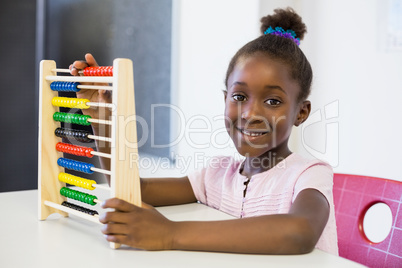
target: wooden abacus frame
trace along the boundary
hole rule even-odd
[[[50,84],[54,81],[112,83],[112,106],[111,133],[110,137],[111,145],[110,196],[122,199],[141,207],[141,196],[138,164],[130,161],[132,154],[138,155],[135,115],[134,88],[133,70],[132,61],[128,59],[114,59],[113,64],[113,76],[57,76],[57,72],[65,72],[66,70],[56,68],[56,61],[42,60],[40,64],[39,107],[38,180],[38,199],[39,203],[38,218],[44,221],[50,214],[57,213],[67,217],[69,213],[91,221],[100,223],[97,218],[82,212],[60,205],[67,198],[59,194],[60,189],[66,185],[58,180],[58,173],[63,172],[63,168],[57,165],[57,158],[62,157],[62,153],[56,151],[56,145],[61,139],[55,136],[54,131],[60,124],[53,120],[53,115],[59,108],[52,105],[52,98],[58,96],[58,92],[51,90]],[[111,247],[118,248],[118,244],[111,243]],[[135,140],[128,144],[128,140]]]

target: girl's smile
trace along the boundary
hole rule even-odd
[[[249,130],[237,128],[237,130],[241,132],[244,135],[251,137],[259,137],[267,134],[268,132],[269,134],[269,131],[254,129],[249,129]]]

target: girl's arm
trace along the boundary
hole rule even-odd
[[[184,177],[180,178],[141,178],[141,189],[142,201],[150,205],[155,206],[177,205],[182,204],[188,203],[192,203],[197,201],[196,199],[190,183],[188,177]]]
[[[100,221],[105,224],[102,230],[108,241],[125,244],[137,248],[152,250],[171,249],[228,252],[242,253],[279,254],[298,254],[307,253],[313,250],[326,224],[329,214],[329,205],[326,199],[319,191],[312,189],[304,189],[297,197],[288,214],[280,214],[221,221],[197,222],[199,221],[174,222],[167,219],[152,207],[146,208],[141,208],[118,199],[110,199],[104,202],[104,208],[114,208],[117,212],[107,212],[100,217]]]

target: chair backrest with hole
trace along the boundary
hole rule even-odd
[[[333,188],[338,237],[339,255],[343,257],[371,267],[402,267],[402,182],[372,177],[343,174],[334,174],[334,188]],[[382,241],[373,239],[373,235],[368,233],[370,224],[369,219],[376,221],[372,224],[371,232],[376,230],[384,235]],[[389,220],[380,213],[373,207],[386,207],[390,212]]]

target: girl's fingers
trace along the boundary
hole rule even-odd
[[[69,68],[71,74],[76,76],[79,75],[79,71],[85,69],[86,67],[93,66],[95,67],[98,66],[98,65],[94,57],[89,53],[88,52],[85,56],[85,61],[83,60],[78,60],[73,62],[73,64],[71,64]]]
[[[76,76],[79,74],[78,71],[79,70],[75,68],[73,64],[72,63],[69,67],[70,73],[71,75]]]
[[[86,61],[80,60],[76,60],[78,61],[74,61],[72,65],[73,65],[73,67],[79,70],[81,70],[89,66],[89,65]]]
[[[88,53],[85,55],[85,59],[88,65],[91,66],[98,66],[98,65],[95,59],[92,55],[93,54]]]
[[[142,202],[142,206],[140,207],[147,209],[154,209],[154,207],[144,202]]]
[[[70,70],[71,75],[77,76],[78,74],[79,76],[79,71],[84,69],[85,68],[89,66],[87,62],[85,61],[74,61],[73,64],[71,64],[69,68]]]
[[[105,208],[113,208],[119,211],[126,212],[134,211],[134,210],[138,209],[138,207],[132,204],[120,199],[116,198],[112,198],[103,202],[102,207]]]
[[[122,223],[124,224],[130,222],[130,217],[129,213],[125,212],[114,211],[112,212],[106,212],[100,215],[99,217],[99,221],[104,224],[115,223]]]
[[[108,235],[106,234],[120,235],[124,235],[128,234],[128,231],[127,224],[115,223],[110,223],[103,225],[101,229],[102,233]]]
[[[105,237],[107,241],[121,244],[128,244],[128,237],[125,235],[105,235]]]

